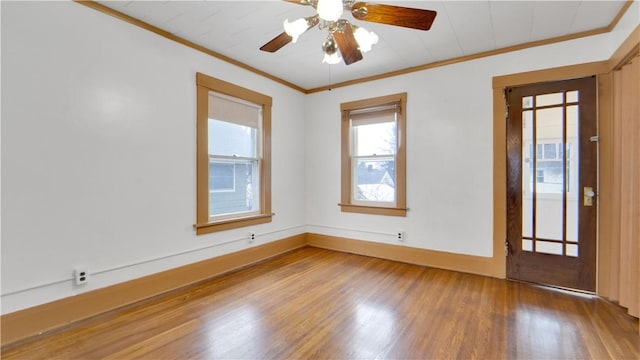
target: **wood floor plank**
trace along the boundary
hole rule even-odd
[[[310,247],[306,247],[199,284],[85,321],[65,331],[52,334],[2,351],[2,359],[200,359],[223,358],[245,359],[266,358],[275,359],[312,358],[367,359],[431,358],[446,359],[518,359],[525,358],[640,359],[640,342],[637,319],[630,317],[620,307],[597,298],[521,283],[407,264]]]

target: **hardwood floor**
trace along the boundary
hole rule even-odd
[[[50,335],[3,351],[2,359],[195,359],[316,358],[349,359],[387,358],[398,359],[462,358],[495,359],[550,359],[579,358],[608,359],[640,359],[640,340],[637,320],[625,314],[621,308],[597,298],[515,282],[306,247],[225,276],[87,321],[66,331]]]

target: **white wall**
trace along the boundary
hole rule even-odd
[[[196,237],[192,225],[195,221],[195,75],[201,72],[273,97],[272,195],[273,222],[250,228],[258,235],[256,245],[305,232],[304,203],[304,121],[303,94],[76,3],[68,2],[2,2],[2,262],[2,314],[212,257],[247,248],[247,228]],[[73,267],[87,266],[92,278],[85,287],[75,287],[71,280]]]
[[[405,245],[434,250],[488,257],[492,256],[493,225],[493,169],[493,107],[492,78],[496,76],[608,59],[639,22],[638,2],[634,2],[614,32],[475,60],[309,95],[306,99],[307,199],[307,222],[309,232],[381,242],[398,244],[394,233],[403,229],[406,234]],[[347,213],[341,213],[338,203],[340,199],[340,103],[391,94],[407,91],[407,201],[409,209],[406,218]],[[367,56],[375,56],[375,50]]]
[[[1,2],[2,29],[2,259],[2,314],[249,247],[244,240],[247,228],[196,237],[191,226],[195,219],[195,72],[202,72],[273,97],[273,222],[251,228],[259,236],[256,245],[307,231],[384,242],[394,242],[389,233],[405,229],[409,246],[490,257],[492,246],[492,76],[605,59],[612,53],[638,22],[637,18],[623,20],[620,29],[608,34],[448,66],[308,96],[75,3],[64,2]],[[408,92],[408,203],[411,210],[406,218],[339,213],[340,158],[339,103],[404,91]],[[86,287],[75,287],[70,279],[73,267],[86,265],[92,277]],[[637,3],[627,13],[638,14]]]

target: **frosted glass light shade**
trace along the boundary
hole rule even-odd
[[[343,5],[342,0],[319,0],[317,4],[317,12],[320,18],[327,21],[336,21],[342,16],[343,12]]]
[[[288,35],[292,37],[292,43],[296,43],[299,36],[303,34],[308,28],[308,24],[307,20],[303,18],[299,18],[293,22],[289,22],[287,18],[283,24],[285,31]]]
[[[359,46],[361,52],[365,53],[371,50],[373,45],[377,44],[379,38],[374,32],[370,32],[365,29],[359,26],[354,33],[354,36]]]
[[[325,52],[324,58],[322,62],[324,63],[331,64],[336,64],[340,62],[341,60],[341,56],[340,58],[339,52],[336,52],[330,55],[326,53]]]

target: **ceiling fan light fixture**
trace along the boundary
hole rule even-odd
[[[296,43],[299,36],[303,34],[307,30],[309,26],[308,21],[304,18],[300,18],[290,23],[287,18],[283,24],[285,32],[292,37],[292,43]]]
[[[324,54],[323,63],[334,64],[341,62],[341,58],[338,50],[338,46],[332,33],[327,38],[323,43],[322,47]]]
[[[379,37],[374,32],[370,32],[362,27],[353,26],[354,30],[354,36],[359,46],[361,52],[366,53],[372,49],[373,45],[377,44]]]
[[[430,29],[437,14],[437,11],[392,5],[378,4],[373,4],[356,0],[283,0],[288,2],[311,7],[316,10],[316,14],[310,17],[302,18],[290,23],[287,18],[283,25],[286,30],[262,46],[260,50],[272,53],[277,51],[290,42],[296,43],[299,37],[308,30],[316,26],[321,30],[328,30],[329,36],[323,43],[324,63],[334,64],[343,60],[346,66],[364,59],[363,54],[371,50],[379,41],[377,34],[352,24],[349,20],[340,18],[346,9],[355,19],[363,21],[426,31]]]
[[[339,54],[339,52],[335,52],[334,54],[330,55],[326,53],[325,53],[324,57],[322,61],[323,63],[332,64],[336,64],[341,62],[342,60]]]
[[[318,0],[316,9],[318,14],[320,18],[326,21],[336,21],[342,16],[343,12],[343,4],[342,0]]]

